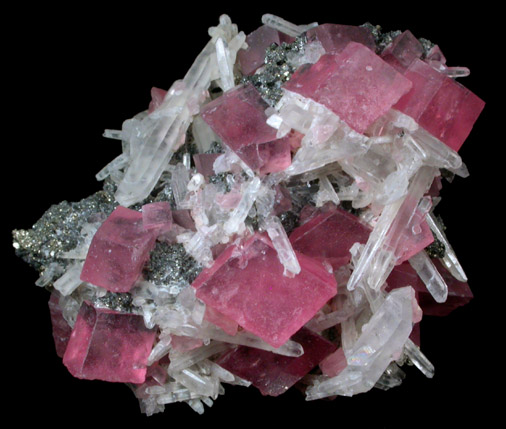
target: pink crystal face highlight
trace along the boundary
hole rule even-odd
[[[266,143],[276,139],[276,130],[266,123],[267,117],[264,112],[268,107],[267,103],[263,100],[258,92],[250,83],[227,92],[220,97],[214,100],[205,106],[201,112],[202,118],[223,141],[227,145],[236,152],[249,145]]]
[[[96,379],[113,382],[140,383],[145,381],[147,366],[147,359],[151,351],[155,337],[155,331],[146,328],[142,316],[120,313],[106,309],[95,308],[90,305],[83,303],[79,312],[62,361],[74,377],[92,380]]]
[[[215,161],[220,154],[202,153],[204,154],[197,154],[193,155],[193,159],[195,164],[195,167],[199,173],[203,175],[206,179],[215,174],[213,167]]]
[[[112,292],[128,292],[134,285],[141,273],[143,266],[149,258],[149,254],[153,247],[156,239],[156,234],[143,228],[143,216],[140,212],[119,206],[112,213],[100,227],[93,238],[81,274],[81,280],[104,288]]]
[[[372,51],[360,43],[350,42],[340,54],[325,54],[315,64],[301,67],[284,86],[285,89],[299,94],[322,104],[333,112],[353,129],[362,134],[372,122],[384,114],[411,88],[411,82],[384,61]]]
[[[459,83],[434,69],[423,61],[415,60],[403,74],[413,83],[411,90],[401,98],[394,108],[411,117],[423,128],[435,137],[456,151],[458,151],[470,133],[474,124],[486,104],[478,97]]]
[[[236,375],[251,382],[263,395],[278,396],[284,393],[322,361],[326,357],[335,350],[336,346],[321,336],[306,328],[302,328],[292,336],[292,340],[302,345],[305,352],[301,357],[292,357],[282,356],[274,353],[245,346],[241,346],[226,353],[219,358],[216,363]]]
[[[177,209],[179,210],[174,210],[172,211],[172,215],[174,223],[182,227],[183,228],[196,231],[195,224],[195,223],[191,215],[190,210],[186,209]]]
[[[351,257],[349,250],[356,241],[363,244],[367,242],[371,229],[363,223],[354,215],[340,208],[335,208],[317,215],[312,218],[301,226],[293,230],[290,236],[290,240],[294,249],[299,252],[316,259],[326,261],[331,264],[334,270],[348,263]]]
[[[287,137],[262,144],[245,146],[236,152],[242,160],[251,168],[258,171],[262,175],[284,171],[291,163],[291,148],[289,140]]]
[[[143,227],[148,230],[154,230],[160,233],[165,233],[171,229],[173,220],[171,207],[169,202],[156,202],[154,203],[147,204],[142,207],[142,217]]]
[[[331,298],[338,292],[335,278],[315,259],[296,253],[301,269],[299,274],[291,278],[283,275],[284,268],[278,259],[277,253],[266,236],[257,233],[240,246],[232,245],[220,254],[213,266],[203,271],[192,284],[196,289],[196,296],[208,305],[236,322],[242,327],[258,336],[276,348],[281,346],[299,329]]]
[[[268,125],[265,111],[268,107],[267,103],[263,100],[258,92],[250,83],[226,93],[221,97],[205,106],[201,116],[208,123],[213,130],[248,166],[262,175],[283,171],[291,164],[291,151],[293,140],[291,135],[280,139],[276,139],[276,130]],[[206,173],[210,172],[208,167]]]

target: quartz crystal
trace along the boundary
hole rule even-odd
[[[151,101],[142,112],[124,121],[120,129],[106,129],[103,136],[121,145],[121,152],[95,175],[104,189],[78,202],[52,205],[31,229],[13,231],[15,253],[40,272],[35,284],[50,291],[49,308],[56,351],[71,374],[77,378],[127,383],[139,401],[142,412],[152,416],[173,402],[184,402],[200,415],[226,392],[225,385],[254,386],[264,395],[277,396],[293,388],[304,393],[306,400],[358,395],[374,388],[385,390],[398,386],[413,369],[431,378],[435,370],[420,341],[425,316],[446,316],[474,298],[468,280],[437,211],[444,198],[440,192],[455,175],[465,178],[470,174],[458,153],[485,105],[483,101],[455,79],[469,75],[467,67],[449,67],[440,47],[407,31],[382,32],[380,26],[337,23],[293,23],[272,14],[264,14],[258,28],[244,34],[228,15],[221,15],[193,63],[181,79],[151,89]]]
[[[412,83],[384,61],[372,51],[360,43],[350,41],[340,53],[332,52],[324,55],[313,65],[301,67],[285,85],[285,89],[299,94],[324,105],[357,132],[362,133],[379,117],[390,109],[399,99],[403,95],[411,89]]]
[[[216,363],[236,375],[251,382],[263,395],[278,396],[286,391],[336,349],[336,346],[324,338],[306,328],[302,328],[292,336],[292,339],[303,346],[305,353],[299,357],[292,357],[280,356],[270,352],[249,347],[241,346],[220,356]]]
[[[359,43],[374,51],[377,48],[372,33],[367,29],[363,27],[348,25],[343,25],[326,23],[317,26],[308,30],[307,35],[309,41],[317,40],[322,46],[325,52],[342,52],[351,41]]]

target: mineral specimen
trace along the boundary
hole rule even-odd
[[[72,375],[79,378],[128,383],[147,415],[163,411],[166,404],[183,401],[200,413],[224,392],[224,385],[254,386],[264,395],[279,396],[292,387],[304,392],[307,400],[355,395],[376,388],[385,390],[399,385],[406,374],[400,367],[413,365],[430,379],[435,368],[420,349],[420,335],[425,316],[448,314],[473,299],[466,275],[434,211],[441,198],[442,178],[468,173],[458,152],[484,107],[484,102],[454,79],[470,73],[465,67],[449,67],[439,47],[406,31],[381,32],[379,27],[367,23],[361,26],[329,23],[298,25],[267,13],[259,28],[246,35],[224,14],[209,32],[210,39],[182,79],[167,84],[168,90],[153,87],[147,109],[124,122],[120,130],[106,130],[103,136],[121,141],[122,153],[96,174],[104,184],[103,190],[77,203],[63,202],[50,208],[31,229],[13,231],[15,252],[41,273],[35,284],[51,291],[49,306],[56,352]]]

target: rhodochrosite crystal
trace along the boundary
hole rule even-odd
[[[104,189],[79,202],[53,205],[31,229],[13,231],[16,253],[41,273],[36,284],[51,291],[49,306],[56,351],[71,374],[79,378],[128,383],[148,416],[164,410],[166,403],[185,402],[200,414],[232,385],[251,386],[265,395],[277,396],[295,387],[309,400],[345,396],[398,386],[406,375],[401,367],[413,365],[430,379],[435,368],[419,347],[424,317],[447,315],[473,298],[466,275],[446,235],[442,220],[434,213],[447,177],[468,175],[458,151],[466,140],[485,103],[455,79],[470,74],[466,67],[449,67],[439,47],[406,30],[382,33],[378,26],[327,23],[295,24],[267,13],[258,28],[246,35],[224,14],[209,32],[210,38],[183,78],[151,91],[151,102],[146,109],[123,123],[121,130],[105,130],[104,137],[121,141],[122,152],[96,174]]]

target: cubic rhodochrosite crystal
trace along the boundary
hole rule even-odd
[[[412,83],[384,61],[371,50],[358,42],[351,42],[340,52],[331,52],[322,56],[315,64],[303,66],[296,71],[292,77],[285,85],[285,89],[297,93],[313,100],[323,105],[329,109],[356,131],[362,133],[380,116],[388,111],[399,99],[403,95],[411,89]]]
[[[81,274],[81,280],[100,286],[112,292],[127,292],[131,289],[138,278],[154,244],[156,235],[143,225],[143,213],[119,206],[104,222],[95,234],[89,248]]]
[[[454,79],[470,74],[466,67],[448,67],[440,47],[407,31],[386,32],[368,23],[361,26],[327,23],[296,24],[266,13],[259,28],[246,35],[224,14],[216,27],[209,28],[210,39],[182,79],[151,91],[152,100],[146,110],[125,121],[121,130],[105,130],[104,137],[121,141],[122,153],[96,174],[104,189],[77,203],[64,202],[50,208],[31,229],[13,231],[16,253],[41,272],[36,284],[51,290],[49,305],[56,351],[71,374],[79,378],[129,383],[147,415],[162,411],[167,403],[186,402],[199,414],[225,391],[224,385],[255,386],[262,394],[276,396],[295,386],[310,400],[353,395],[377,388],[385,390],[399,385],[406,374],[401,367],[409,363],[431,378],[435,368],[420,349],[420,331],[425,317],[446,315],[473,298],[465,272],[445,234],[445,228],[435,212],[445,177],[469,174],[457,152],[467,138],[485,103]]]
[[[266,236],[255,234],[244,243],[232,246],[224,250],[209,269],[205,269],[192,284],[197,290],[195,295],[212,308],[234,320],[245,329],[255,334],[274,347],[280,347],[307,322],[311,319],[320,308],[338,292],[335,277],[319,262],[303,254],[295,254],[302,269],[295,277],[284,276],[284,269],[277,256],[275,247]]]
[[[65,351],[63,362],[75,377],[86,379],[96,379],[113,382],[140,383],[145,381],[147,366],[147,360],[151,351],[155,337],[155,331],[146,328],[141,316],[116,312],[108,309],[102,309],[83,303],[79,312]]]

